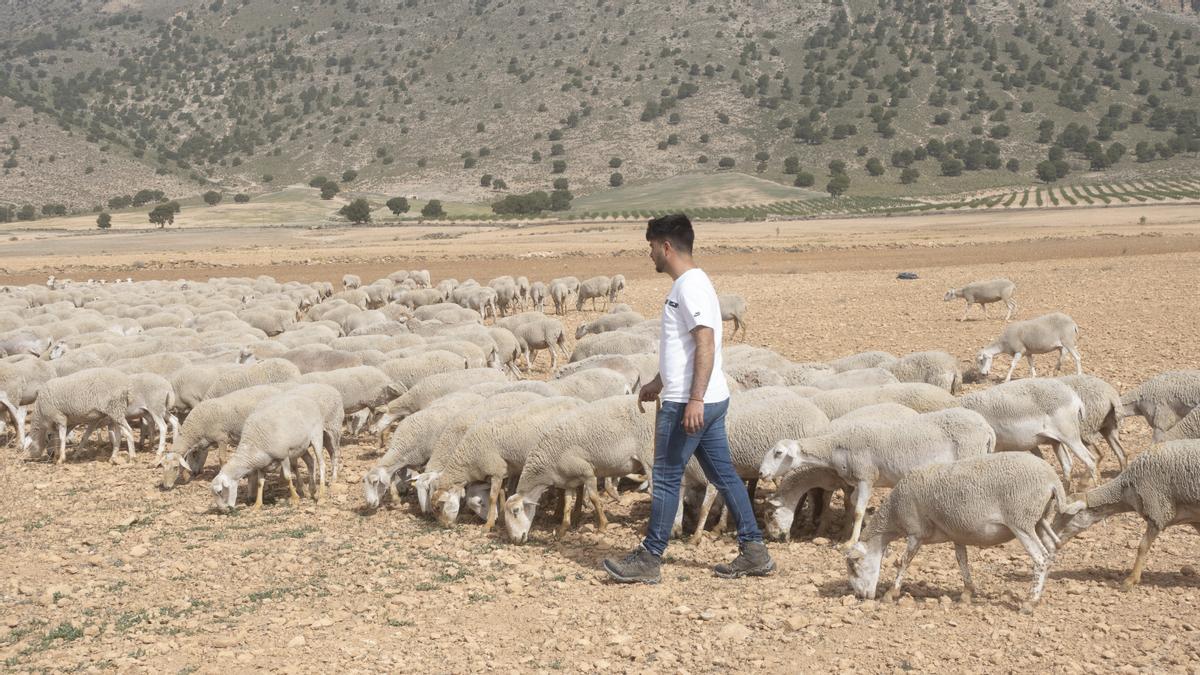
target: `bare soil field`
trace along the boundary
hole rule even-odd
[[[151,454],[114,467],[102,449],[78,451],[64,466],[24,461],[11,446],[0,451],[0,658],[6,669],[142,672],[729,672],[902,672],[1200,672],[1200,582],[1193,529],[1171,528],[1155,544],[1141,586],[1127,593],[1118,588],[1132,561],[1144,526],[1134,515],[1116,516],[1067,544],[1053,566],[1042,603],[1031,616],[1016,611],[1031,582],[1029,559],[1017,543],[970,553],[979,594],[969,606],[957,602],[962,586],[951,546],[925,546],[909,570],[903,598],[896,604],[854,600],[836,543],[805,537],[771,545],[779,570],[769,578],[720,581],[708,568],[736,553],[731,536],[672,544],[660,586],[631,588],[609,584],[597,563],[624,553],[639,541],[650,503],[647,494],[625,492],[623,505],[604,500],[612,522],[601,534],[587,509],[581,524],[558,541],[546,509],[540,509],[528,544],[516,547],[467,516],[449,531],[415,514],[415,505],[397,503],[373,513],[365,510],[359,479],[380,455],[376,441],[365,435],[343,443],[343,477],[326,503],[293,508],[272,480],[270,502],[261,512],[216,513],[208,487],[216,465],[188,484],[162,492]],[[941,348],[967,361],[1003,327],[997,318],[959,322],[962,305],[940,300],[945,290],[972,280],[1006,276],[1016,281],[1020,318],[1062,310],[1078,321],[1084,369],[1124,390],[1161,371],[1195,366],[1199,345],[1200,214],[1191,208],[1157,207],[1032,214],[698,225],[701,263],[721,291],[743,293],[751,308],[748,340],[798,360],[823,360],[873,348],[898,353]],[[517,230],[470,228],[458,239],[419,239],[425,229],[263,230],[91,235],[25,232],[0,244],[5,283],[44,281],[45,276],[158,278],[271,274],[280,279],[338,279],[347,271],[371,279],[398,268],[428,267],[437,278],[623,273],[631,280],[624,301],[653,317],[670,283],[644,257],[641,225],[557,225]],[[1134,455],[1150,445],[1147,426],[1133,419],[1122,426],[1126,449]],[[571,329],[596,313],[571,311],[563,322]],[[889,583],[899,548],[893,545],[881,578]],[[1107,454],[1101,464],[1106,480],[1116,474],[1116,460]],[[919,272],[918,281],[896,280],[902,270]],[[545,354],[533,376],[548,376]]]

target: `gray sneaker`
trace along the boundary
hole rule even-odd
[[[744,576],[766,576],[775,570],[776,565],[763,542],[748,542],[739,546],[740,551],[738,556],[729,564],[719,564],[714,567],[714,572],[718,577],[730,579],[740,578]]]
[[[640,545],[621,560],[605,559],[602,564],[606,571],[614,581],[621,583],[637,583],[658,584],[661,578],[660,570],[661,566],[661,559]]]

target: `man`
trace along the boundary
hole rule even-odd
[[[740,554],[729,564],[716,565],[714,572],[721,577],[765,576],[775,569],[756,522],[747,490],[732,466],[725,428],[729,392],[721,366],[722,321],[718,298],[709,277],[692,260],[694,233],[690,220],[682,213],[649,220],[646,236],[657,273],[667,273],[675,280],[663,307],[659,356],[659,375],[639,390],[640,403],[663,399],[661,410],[657,413],[651,513],[644,542],[621,560],[606,559],[602,564],[611,577],[618,582],[659,583],[661,559],[668,542],[679,505],[680,486],[685,467],[694,453],[711,484],[718,489],[737,526]]]

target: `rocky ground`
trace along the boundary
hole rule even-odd
[[[772,578],[724,581],[711,576],[710,565],[735,554],[730,537],[672,545],[662,585],[632,588],[609,584],[597,564],[603,557],[623,554],[639,540],[649,506],[645,494],[627,493],[624,506],[605,501],[613,523],[599,534],[590,513],[562,540],[555,539],[549,517],[541,512],[529,544],[515,547],[468,516],[449,531],[416,515],[408,503],[365,511],[359,480],[379,455],[377,446],[364,436],[343,445],[344,475],[325,504],[290,507],[279,489],[262,512],[216,513],[208,489],[216,459],[198,481],[161,491],[150,453],[114,467],[103,452],[79,451],[63,466],[23,461],[11,446],[0,451],[0,659],[7,670],[107,670],[156,672],[281,671],[524,672],[909,671],[1200,672],[1200,592],[1194,530],[1171,528],[1156,542],[1141,586],[1126,594],[1118,584],[1131,565],[1143,526],[1135,516],[1116,516],[1067,545],[1055,563],[1041,606],[1030,616],[1017,611],[1030,586],[1030,562],[1018,544],[970,553],[979,594],[970,606],[958,603],[961,585],[951,546],[926,546],[909,570],[903,598],[895,605],[853,599],[835,542],[805,537],[771,546],[780,568]],[[929,251],[864,249],[839,268],[787,269],[787,251],[758,258],[764,270],[723,257],[703,258],[721,291],[744,293],[752,309],[749,340],[799,360],[822,360],[870,348],[902,353],[938,347],[966,360],[1001,329],[998,320],[957,322],[962,305],[941,302],[945,289],[973,279],[1005,275],[1017,281],[1022,317],[1063,309],[1080,323],[1084,368],[1125,390],[1157,372],[1194,365],[1200,341],[1195,278],[1200,252],[1078,255],[1081,244],[1047,242],[1035,260],[1024,260],[1001,246],[981,249],[970,265],[930,258]],[[618,258],[632,279],[626,300],[651,316],[669,285],[667,278],[648,276],[640,258]],[[1147,428],[1139,421],[1126,421],[1122,436],[1133,455],[1149,446]],[[485,268],[522,274],[524,265],[498,249]],[[464,262],[454,277],[484,276],[479,266]],[[900,269],[916,269],[922,279],[905,283],[894,278]],[[593,314],[571,312],[565,321],[570,329]],[[1116,474],[1111,454],[1103,462],[1106,479]],[[534,377],[546,377],[545,355]],[[883,581],[894,572],[886,560]]]

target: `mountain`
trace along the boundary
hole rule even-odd
[[[8,0],[0,22],[0,129],[0,203],[85,211],[144,189],[183,199],[211,189],[254,194],[324,175],[354,194],[434,197],[457,202],[490,202],[510,192],[548,190],[563,177],[576,196],[602,193],[613,184],[650,185],[675,176],[737,171],[790,186],[806,173],[818,192],[830,181],[830,162],[850,179],[847,194],[884,197],[955,193],[1033,184],[1041,178],[1065,182],[1196,173],[1200,141],[1200,0],[825,0],[595,0],[573,3],[526,0],[207,0]]]

